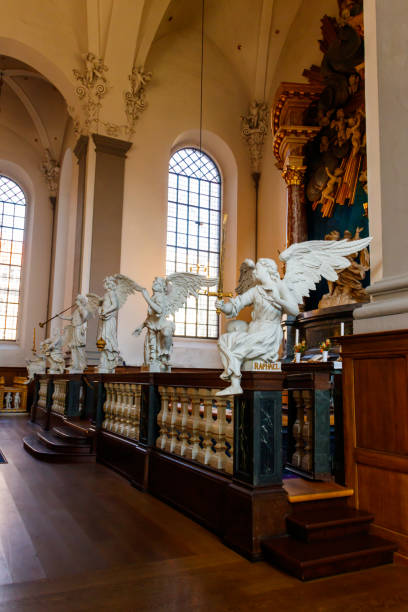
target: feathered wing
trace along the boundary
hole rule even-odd
[[[330,241],[326,240],[316,241],[310,241],[294,244],[280,254],[280,258],[286,265],[286,273],[283,281],[296,299],[297,303],[301,303],[304,297],[309,296],[310,291],[314,289],[322,277],[333,282],[339,278],[337,272],[346,268],[352,263],[347,256],[366,248],[373,238],[369,237],[357,240],[346,240]]]
[[[120,308],[124,305],[129,295],[133,294],[137,291],[141,291],[143,288],[134,281],[128,277],[124,275],[120,274],[116,274],[112,277],[116,284],[116,291],[118,298]]]
[[[86,295],[88,302],[87,306],[89,311],[91,312],[93,317],[98,311],[98,309],[102,302],[102,298],[96,294],[92,293],[90,293]]]
[[[175,312],[184,305],[190,296],[197,297],[201,288],[206,287],[211,287],[217,284],[217,279],[213,278],[208,278],[204,276],[186,272],[170,274],[166,277],[167,287],[167,302],[164,314],[166,316]]]
[[[245,259],[240,268],[240,275],[237,286],[235,290],[237,294],[242,294],[244,293],[257,284],[256,280],[253,273],[255,268],[255,264],[253,260],[249,259]]]

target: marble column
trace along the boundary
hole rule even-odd
[[[287,185],[287,247],[294,243],[308,240],[307,216],[304,187],[304,176],[306,167],[302,166],[298,167],[289,164],[282,173],[282,175]]]
[[[354,333],[408,328],[408,208],[407,204],[408,178],[408,149],[406,141],[408,126],[408,81],[403,75],[407,74],[408,63],[406,35],[408,24],[407,0],[366,0],[364,4],[367,142],[368,178],[368,210],[370,233],[374,238],[370,247],[371,263],[371,286],[367,289],[373,301],[354,311]]]

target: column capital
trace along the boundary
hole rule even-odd
[[[96,153],[104,153],[117,156],[122,158],[126,158],[126,154],[132,145],[132,142],[122,140],[98,134],[92,134],[92,138],[95,144],[95,149]]]
[[[293,185],[304,185],[304,179],[306,170],[306,166],[287,165],[282,172],[282,176],[288,186]]]

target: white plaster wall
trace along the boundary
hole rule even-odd
[[[24,365],[26,359],[30,357],[32,344],[34,326],[37,326],[37,344],[45,336],[37,324],[46,318],[51,235],[51,207],[45,182],[40,170],[41,160],[35,149],[13,131],[4,126],[0,126],[0,173],[5,174],[20,184],[27,197],[28,204],[27,211],[23,264],[21,317],[18,332],[18,340],[14,342],[0,342],[0,366],[19,365]]]
[[[121,270],[149,289],[155,275],[164,275],[167,213],[167,184],[168,162],[174,146],[183,144],[198,145],[200,85],[200,41],[195,34],[186,30],[161,38],[153,47],[146,67],[154,73],[148,97],[149,107],[139,121],[134,145],[129,152],[126,167],[122,243]],[[224,176],[224,199],[228,204],[231,220],[227,230],[234,246],[230,249],[226,289],[234,289],[238,266],[244,258],[254,256],[254,191],[250,174],[248,152],[240,137],[240,115],[246,112],[248,102],[244,87],[221,53],[207,41],[206,45],[203,108],[203,149],[213,156]],[[130,364],[139,364],[143,361],[142,338],[132,338],[129,333],[142,322],[145,316],[146,304],[139,294],[131,297],[121,312],[119,320],[119,341],[125,361]],[[218,358],[214,342],[200,343],[200,352],[196,351],[197,340],[192,351],[175,349],[174,364],[183,367],[195,366],[214,367]]]

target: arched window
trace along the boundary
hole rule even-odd
[[[168,186],[168,211],[166,269],[167,274],[186,271],[202,274],[212,278],[218,278],[219,272],[220,243],[221,193],[221,178],[218,168],[211,158],[195,148],[184,148],[174,153],[170,160]],[[175,313],[175,335],[205,338],[218,338],[218,317],[215,310],[215,297],[200,295],[198,299],[189,297],[187,305]],[[216,291],[215,287],[209,291]]]
[[[24,231],[26,211],[26,200],[22,189],[12,180],[0,174],[0,307],[0,340],[15,341],[17,337],[17,328],[20,298],[21,276],[21,271],[23,251]]]

